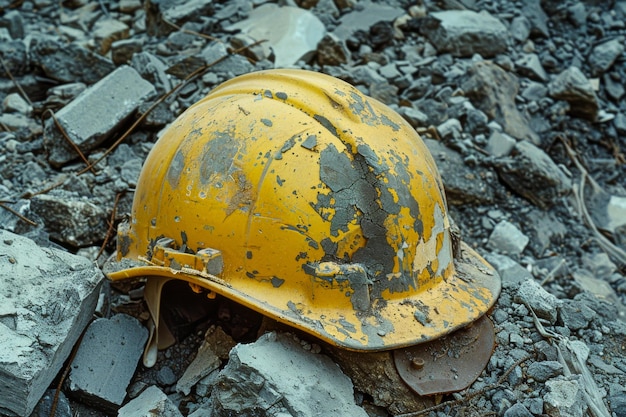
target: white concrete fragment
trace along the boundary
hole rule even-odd
[[[181,413],[173,402],[156,386],[150,386],[137,397],[118,410],[118,417],[148,417],[157,416],[182,417]]]
[[[264,410],[266,416],[290,415],[294,417],[323,416],[367,417],[367,412],[355,404],[352,382],[329,357],[304,350],[300,344],[291,335],[279,333],[268,333],[259,338],[255,343],[236,346],[231,352],[228,364],[221,372],[211,394],[214,410],[212,416],[248,415],[251,411]]]
[[[277,68],[293,65],[300,60],[308,61],[315,52],[318,44],[326,32],[324,24],[314,15],[310,12],[296,7],[280,7],[276,4],[268,3],[258,7],[251,12],[248,19],[237,23],[227,28],[227,30],[240,30],[245,34],[257,40],[268,40],[261,45],[266,49],[265,53],[268,57],[273,50],[275,57],[274,63]]]
[[[91,318],[99,295],[99,286],[103,277],[101,271],[86,258],[70,254],[56,249],[42,248],[29,239],[0,229],[0,415],[29,415],[63,365],[78,338]]]
[[[155,93],[155,88],[132,68],[128,66],[122,66],[117,69],[87,89],[57,113],[56,118],[71,140],[84,152],[93,149],[113,134],[120,124],[127,120],[145,99]],[[46,121],[44,138],[44,142],[49,151],[49,162],[55,166],[59,166],[73,159],[79,157],[63,137],[51,118]]]
[[[489,247],[502,253],[516,255],[520,255],[529,242],[529,238],[520,231],[515,225],[510,222],[503,220],[496,225],[489,238],[488,243]]]

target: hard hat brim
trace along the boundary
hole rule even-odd
[[[264,300],[257,299],[254,295],[264,291],[272,291],[267,285],[251,279],[248,286],[232,287],[225,282],[162,267],[132,262],[122,265],[112,261],[104,271],[112,281],[143,277],[163,277],[183,280],[200,286],[230,299],[278,321],[302,330],[334,345],[354,351],[380,351],[410,346],[438,338],[468,325],[483,315],[493,306],[501,290],[501,282],[498,273],[477,253],[466,244],[461,241],[461,256],[454,260],[455,271],[437,286],[417,291],[415,296],[390,300],[377,300],[368,311],[359,311],[352,309],[339,309],[331,305],[312,308],[295,298],[275,298],[264,296]],[[157,323],[159,317],[152,317]]]

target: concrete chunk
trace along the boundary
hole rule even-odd
[[[116,410],[123,402],[126,396],[126,390],[135,371],[148,337],[148,331],[134,318],[125,314],[118,314],[109,319],[97,319],[90,325],[85,334],[71,366],[71,371],[68,378],[69,388],[72,394],[79,394],[81,401],[89,402],[108,411]]]
[[[354,395],[352,383],[349,379],[329,357],[307,351],[290,335],[281,333],[268,333],[259,338],[255,343],[237,346],[231,351],[229,363],[220,373],[212,394],[214,408],[212,416],[249,415],[270,416],[289,415],[300,417],[317,415],[363,417],[367,416],[366,411],[354,404]]]
[[[113,134],[121,123],[127,120],[136,110],[143,100],[155,93],[155,88],[145,80],[133,68],[123,65],[86,90],[74,100],[56,114],[57,119],[71,140],[84,152],[88,151],[96,147]],[[53,165],[58,167],[78,156],[64,138],[52,119],[47,119],[44,134],[44,142],[49,152],[49,162]]]
[[[146,417],[157,416],[182,417],[182,415],[174,403],[156,386],[150,386],[139,395],[138,397],[131,401],[119,410],[118,417]]]
[[[99,287],[103,277],[101,271],[87,259],[55,249],[38,247],[32,240],[0,229],[0,313],[0,415],[29,415],[57,374],[92,315],[98,299]]]

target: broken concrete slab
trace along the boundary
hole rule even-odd
[[[359,3],[359,8],[343,15],[340,20],[338,25],[332,33],[342,41],[347,40],[354,32],[361,31],[368,31],[375,24],[382,21],[387,22],[392,22],[403,14],[404,10],[401,8],[375,3],[368,1],[364,1]]]
[[[87,196],[80,197],[73,193],[60,191],[53,193],[37,195],[31,199],[30,210],[42,219],[52,238],[60,242],[76,247],[82,247],[96,244],[100,242],[108,227],[106,222],[107,212],[98,205],[91,202]]]
[[[422,31],[440,53],[449,52],[455,56],[464,57],[479,54],[485,57],[491,57],[506,51],[508,44],[509,32],[500,20],[486,12],[479,13],[469,10],[448,10],[444,11],[431,13],[425,20]]]
[[[295,7],[288,6],[282,7],[268,3],[254,9],[247,19],[230,26],[226,30],[232,31],[237,30],[257,40],[268,40],[261,45],[266,49],[265,55],[270,56],[273,50],[274,58],[274,66],[281,67],[292,65],[301,60],[307,62],[312,58],[320,41],[324,37],[326,30],[322,22],[311,12]]]
[[[159,416],[182,417],[181,413],[174,403],[156,386],[150,386],[143,391],[140,395],[119,409],[117,416],[122,417]]]
[[[530,239],[519,229],[512,223],[506,220],[501,220],[494,228],[487,243],[489,247],[502,253],[512,255],[520,255],[524,250]]]
[[[56,114],[56,118],[71,140],[84,152],[88,151],[96,147],[113,134],[120,124],[126,121],[136,110],[143,101],[155,93],[155,88],[132,68],[126,65],[120,67],[82,93],[75,99]],[[49,152],[49,162],[57,167],[78,157],[75,151],[67,142],[51,118],[45,122],[44,137],[44,143]]]
[[[75,357],[71,365],[71,371],[68,377],[68,388],[72,395],[79,396],[81,401],[92,404],[107,411],[115,411],[121,406],[127,394],[126,390],[142,355],[144,346],[148,338],[148,330],[134,317],[124,314],[117,314],[109,319],[101,318],[91,323],[84,335]]]
[[[259,416],[269,416],[290,415],[296,417],[319,415],[344,416],[348,417],[367,416],[365,410],[355,404],[352,382],[329,357],[304,350],[300,343],[290,334],[271,332],[262,336],[254,343],[237,345],[231,352],[228,364],[220,373],[211,395],[212,401],[212,416],[249,415],[252,411]]]
[[[60,370],[83,330],[91,318],[98,299],[100,284],[103,278],[101,271],[86,258],[55,249],[38,247],[32,240],[0,229],[0,310],[0,392],[0,415],[23,416],[29,415]]]

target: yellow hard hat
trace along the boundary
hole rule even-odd
[[[443,336],[478,319],[493,305],[500,291],[500,277],[479,255],[462,242],[454,245],[442,182],[432,157],[416,131],[391,109],[337,78],[309,71],[280,69],[246,74],[225,82],[181,115],[156,142],[143,166],[136,188],[130,220],[118,227],[117,258],[105,270],[111,281],[146,276],[146,298],[157,327],[162,283],[175,278],[224,296],[272,318],[346,349],[376,351],[413,345]]]

